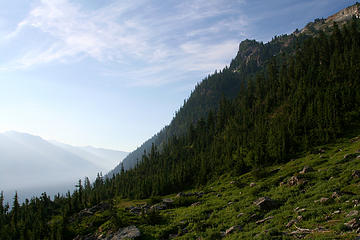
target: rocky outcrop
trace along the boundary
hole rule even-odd
[[[301,34],[299,33],[310,35],[314,35],[318,31],[324,30],[329,27],[332,27],[335,22],[339,25],[342,25],[346,23],[354,17],[359,18],[360,18],[360,4],[356,3],[354,5],[344,9],[332,15],[325,19],[315,19],[315,21],[308,24],[299,32],[295,32],[296,35]]]

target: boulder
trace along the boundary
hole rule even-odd
[[[196,202],[190,205],[193,207],[201,205],[201,202]]]
[[[304,166],[304,168],[298,173],[303,174],[314,171],[314,169],[312,167],[308,166]]]
[[[357,229],[360,225],[358,220],[354,218],[355,219],[353,219],[348,222],[344,224],[345,226],[351,229]]]
[[[166,204],[170,204],[174,202],[174,200],[169,198],[165,198],[167,199],[163,199],[162,202]]]
[[[286,226],[288,228],[289,228],[293,225],[298,222],[297,220],[293,219],[287,223]]]
[[[330,198],[323,197],[319,199],[314,201],[315,203],[319,203],[317,202],[321,203],[325,203],[330,200],[328,199]]]
[[[299,180],[297,176],[292,176],[288,181],[287,185],[288,184],[290,186],[295,186],[302,183],[303,182]]]
[[[123,228],[116,232],[110,240],[115,240],[130,239],[134,239],[141,236],[141,233],[139,229],[135,226],[129,226],[124,228]]]
[[[164,210],[168,208],[168,205],[164,203],[160,203],[156,204],[150,207],[150,210]]]
[[[237,215],[237,219],[238,218],[244,215],[244,213],[240,213]]]
[[[354,170],[352,173],[352,177],[357,178],[359,178],[360,176],[360,171],[358,170]]]
[[[240,231],[241,230],[241,226],[237,225],[235,226],[233,226],[226,230],[225,233],[226,236],[233,233],[237,231]]]
[[[300,213],[306,211],[306,209],[305,208],[301,208],[301,209],[298,207],[293,210],[297,213]]]
[[[184,195],[184,193],[183,192],[179,192],[176,196],[177,198],[185,196]]]
[[[336,192],[332,192],[334,193],[331,195],[331,198],[336,199],[334,198],[339,198],[340,196],[340,194]]]
[[[266,197],[262,197],[258,199],[253,203],[257,206],[262,210],[268,210],[276,208],[278,205],[277,201],[271,199],[271,198]]]
[[[358,215],[359,213],[357,210],[353,210],[349,212],[346,216],[347,217],[353,217]]]
[[[261,224],[269,220],[273,219],[273,216],[270,216],[261,220],[256,221],[256,224]]]

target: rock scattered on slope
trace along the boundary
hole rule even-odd
[[[353,217],[358,215],[359,213],[359,211],[355,210],[353,210],[349,212],[346,216],[347,217]]]
[[[312,167],[308,166],[304,166],[304,167],[299,173],[299,174],[303,174],[314,171],[314,169]]]
[[[241,231],[241,226],[237,225],[235,226],[233,226],[226,230],[225,232],[225,236],[229,235],[237,231]]]
[[[257,206],[262,210],[268,210],[276,208],[278,205],[277,201],[270,199],[272,198],[266,197],[262,197],[258,199],[253,203]]]
[[[354,170],[352,173],[352,177],[357,178],[359,178],[360,176],[360,171],[358,170]]]
[[[353,219],[348,222],[344,224],[345,226],[352,229],[356,229],[360,227],[359,221],[355,218]]]
[[[270,216],[261,220],[256,221],[256,224],[261,224],[265,222],[274,218],[273,216]]]
[[[140,231],[137,227],[133,225],[134,226],[129,226],[121,229],[117,232],[114,235],[110,240],[115,240],[130,239],[134,239],[141,236],[141,232]]]

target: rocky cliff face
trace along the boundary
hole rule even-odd
[[[354,16],[358,18],[360,18],[360,3],[359,5],[358,3],[354,5],[344,9],[333,15],[329,17],[324,21],[327,23],[340,22],[344,22],[349,20]]]
[[[352,19],[353,17],[360,18],[360,4],[358,3],[344,9],[333,15],[325,19],[316,19],[315,21],[308,24],[299,32],[301,33],[310,35],[314,35],[315,34],[319,31],[323,31],[330,27],[336,22],[340,26],[344,24],[348,21]],[[295,33],[295,34],[299,34],[299,33]]]

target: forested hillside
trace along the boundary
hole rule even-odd
[[[230,63],[229,70],[236,71],[236,75],[227,72],[217,73],[208,76],[199,83],[181,108],[177,112],[171,123],[144,143],[137,149],[128,155],[123,161],[123,165],[126,170],[135,166],[137,162],[141,161],[144,151],[149,152],[153,143],[160,149],[171,137],[175,135],[179,137],[186,133],[191,124],[195,124],[201,118],[205,118],[210,111],[216,111],[219,105],[220,99],[224,96],[228,99],[232,99],[237,96],[241,88],[241,84],[250,76],[263,69],[274,55],[294,53],[300,44],[308,37],[318,36],[322,32],[329,32],[335,21],[340,27],[348,22],[351,18],[360,16],[359,5],[354,5],[342,10],[326,19],[315,19],[315,21],[308,24],[301,30],[297,30],[292,34],[288,35],[276,36],[270,41],[264,44],[253,40],[245,40],[239,46],[239,50],[236,56]],[[121,172],[121,165],[119,165],[107,175],[111,177],[114,174]]]
[[[314,36],[299,34],[277,37],[269,43],[264,44],[253,41],[246,41],[241,44],[239,53],[230,66],[206,78],[194,91],[189,99],[178,112],[172,123],[176,128],[167,127],[169,132],[163,136],[161,145],[154,143],[148,153],[143,155],[140,162],[132,169],[126,171],[123,167],[114,177],[104,179],[99,175],[93,185],[87,179],[84,184],[79,180],[76,191],[65,196],[57,196],[53,202],[45,193],[41,198],[33,199],[19,206],[15,195],[12,211],[0,204],[0,234],[5,239],[72,239],[78,234],[83,235],[88,233],[86,229],[81,233],[71,227],[77,212],[106,200],[117,198],[140,199],[173,193],[197,186],[203,186],[222,175],[240,176],[250,171],[256,172],[267,166],[283,163],[319,145],[331,142],[348,130],[360,126],[360,19],[354,18],[347,24],[340,27],[335,23],[324,32],[320,31]],[[123,226],[115,211],[110,210],[108,217]],[[155,213],[149,213],[149,225],[156,217]]]
[[[152,144],[161,149],[172,136],[181,136],[186,133],[191,124],[196,124],[201,118],[205,118],[210,111],[217,111],[221,98],[234,99],[238,94],[244,81],[250,76],[263,69],[272,56],[285,52],[287,53],[294,52],[300,42],[308,36],[304,34],[297,37],[293,34],[276,37],[271,41],[265,44],[252,40],[244,40],[239,46],[239,50],[236,57],[232,60],[230,66],[226,69],[227,71],[216,72],[208,76],[197,85],[183,105],[176,113],[170,124],[162,129],[162,130],[144,143],[137,149],[129,154],[122,162],[125,170],[132,168],[142,160],[142,155],[146,152],[151,151]],[[121,171],[121,163],[115,169],[108,174],[109,177]]]

